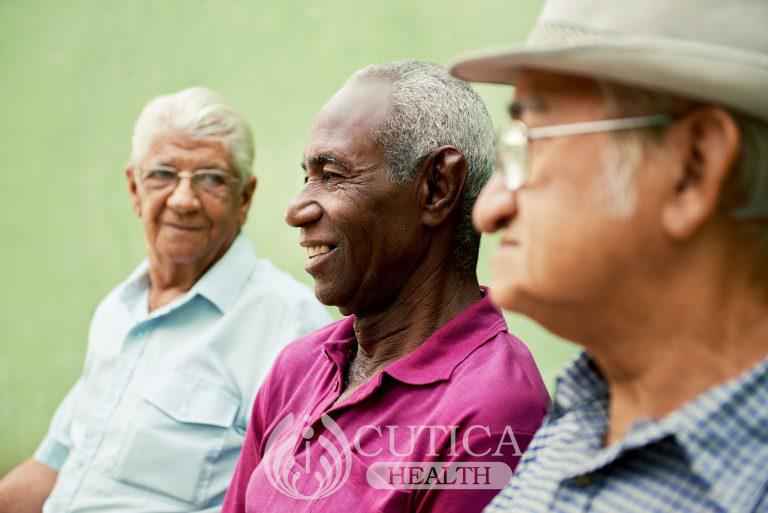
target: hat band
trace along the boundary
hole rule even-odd
[[[618,33],[609,31],[599,32],[592,29],[563,24],[547,23],[548,24],[537,25],[531,32],[526,41],[526,46],[539,48],[558,47],[576,45],[584,45],[596,43],[604,41],[612,34],[620,34]]]

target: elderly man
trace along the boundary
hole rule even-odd
[[[493,254],[495,303],[523,313],[586,349],[559,379],[553,407],[510,484],[486,511],[497,512],[768,512],[768,306],[766,257],[768,233],[768,2],[749,0],[714,2],[653,0],[631,3],[615,0],[549,0],[526,47],[468,58],[453,65],[453,73],[465,79],[515,84],[511,125],[500,134],[498,172],[482,193],[475,208],[475,224],[485,232],[502,231],[501,244]]]
[[[257,255],[241,231],[257,181],[251,173],[254,152],[251,131],[245,120],[223,99],[208,89],[193,88],[155,99],[146,106],[136,123],[126,176],[133,209],[143,224],[148,259],[101,302],[92,319],[83,374],[58,408],[48,434],[33,457],[12,471],[0,484],[0,510],[7,512],[41,511],[50,512],[108,511],[125,512],[218,511],[241,447],[253,399],[276,354],[287,343],[329,321],[326,312],[307,289]]]
[[[486,290],[479,287],[475,271],[479,239],[471,224],[471,205],[492,169],[492,132],[489,116],[478,94],[434,64],[410,61],[373,65],[354,74],[317,114],[304,150],[305,185],[289,205],[285,219],[301,231],[300,244],[308,250],[304,268],[315,278],[315,294],[324,304],[337,306],[347,317],[299,340],[282,352],[256,399],[243,451],[223,508],[225,513],[286,512],[479,512],[501,488],[545,413],[549,398],[526,346],[509,333],[500,311],[491,305]]]

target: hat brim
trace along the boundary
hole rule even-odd
[[[510,84],[515,84],[521,70],[528,69],[541,70],[608,80],[723,105],[763,119],[768,119],[768,57],[756,53],[723,47],[656,38],[624,38],[611,41],[540,48],[521,46],[465,55],[450,65],[451,74],[468,81]]]

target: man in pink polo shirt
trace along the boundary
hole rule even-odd
[[[501,312],[490,303],[486,289],[479,287],[475,270],[480,237],[471,225],[471,206],[491,171],[493,136],[490,119],[480,97],[465,83],[436,65],[420,62],[397,62],[370,66],[354,74],[317,115],[304,151],[305,184],[285,213],[289,225],[301,228],[301,245],[307,249],[305,268],[315,279],[315,294],[324,304],[337,306],[347,317],[294,342],[280,354],[256,399],[241,456],[224,504],[224,513],[287,512],[479,512],[506,483],[547,409],[548,395],[527,347],[509,333]]]

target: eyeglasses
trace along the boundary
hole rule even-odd
[[[626,130],[667,125],[675,119],[672,115],[666,114],[653,115],[554,125],[530,128],[522,122],[518,120],[513,121],[499,132],[496,144],[496,157],[498,169],[504,173],[506,186],[512,191],[518,190],[525,184],[529,177],[528,153],[531,141],[547,138],[573,135]]]
[[[192,187],[197,192],[220,198],[226,196],[230,190],[230,183],[240,183],[240,178],[225,172],[213,169],[200,169],[193,172],[184,171],[180,172],[173,168],[167,167],[158,167],[140,171],[140,181],[149,192],[167,192],[175,189],[182,178],[190,178]]]

